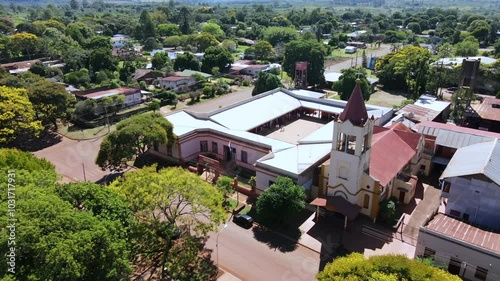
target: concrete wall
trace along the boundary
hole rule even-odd
[[[451,257],[462,261],[462,266],[459,277],[469,280],[475,280],[479,281],[481,280],[475,277],[476,267],[479,266],[488,270],[487,281],[498,281],[500,274],[500,254],[491,252],[481,248],[441,235],[441,234],[425,228],[421,228],[419,233],[416,250],[416,256],[423,256],[426,247],[436,251],[436,256],[435,258],[436,264],[442,263],[447,267]]]
[[[139,89],[138,92],[135,93],[131,95],[126,96],[126,101],[125,105],[127,106],[136,105],[134,104],[139,104],[141,101],[141,94]]]
[[[460,218],[463,218],[464,213],[469,215],[469,222],[497,230],[500,230],[500,186],[494,183],[473,178],[457,177],[446,179],[446,181],[451,183],[450,191],[447,195],[443,190],[443,195],[448,197],[448,201],[446,207],[446,214],[450,216],[451,210],[454,210],[460,212]]]
[[[256,175],[256,190],[258,194],[269,187],[269,181],[275,182],[276,180],[277,175],[274,175],[270,173],[265,173],[261,171],[257,170]]]

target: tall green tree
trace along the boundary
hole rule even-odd
[[[227,200],[229,196],[235,192],[235,190],[233,186],[233,179],[230,179],[232,178],[225,176],[223,176],[218,179],[216,183],[216,187],[223,196],[224,200],[223,202],[223,206],[227,206]]]
[[[171,67],[172,65],[167,53],[163,52],[156,52],[151,61],[152,63],[152,67],[157,70],[163,69],[163,68],[167,67]]]
[[[272,46],[276,46],[280,42],[284,44],[288,43],[295,40],[299,39],[299,35],[295,28],[287,27],[267,27],[263,32],[263,38],[264,40],[269,42]]]
[[[364,100],[369,100],[371,93],[371,89],[370,84],[366,77],[366,73],[363,69],[350,68],[342,70],[342,74],[339,78],[339,80],[335,82],[332,89],[339,93],[341,100],[348,100],[356,84],[359,82]]]
[[[117,69],[118,63],[117,59],[115,59],[112,55],[111,49],[101,48],[99,48],[94,50],[90,53],[89,60],[89,67],[91,71],[96,72],[103,70],[115,71]]]
[[[316,277],[318,281],[347,280],[419,280],[440,281],[442,280],[457,281],[461,280],[461,278],[436,267],[431,266],[419,261],[413,259],[409,259],[402,255],[385,255],[373,256],[367,259],[362,254],[354,253],[344,257],[338,258],[326,265],[325,269],[318,273]]]
[[[177,36],[182,34],[182,33],[178,25],[176,24],[168,23],[164,23],[166,24],[159,24],[157,27],[157,32],[159,36]]]
[[[130,245],[127,238],[128,234],[126,222],[130,221],[131,213],[126,204],[116,193],[92,183],[76,183],[59,186],[55,182],[57,178],[54,167],[45,161],[37,159],[29,153],[12,150],[0,150],[0,171],[7,175],[7,169],[16,169],[16,220],[15,225],[16,236],[15,245],[8,245],[9,235],[7,231],[0,232],[0,249],[7,253],[10,247],[16,247],[16,280],[126,280],[131,272],[129,261]],[[8,203],[7,180],[0,184],[0,216],[7,217]],[[0,278],[8,278],[7,263],[0,263]],[[1,229],[7,229],[8,220],[1,220],[0,225]]]
[[[319,85],[324,83],[324,69],[325,53],[326,51],[322,43],[311,40],[306,41],[302,40],[297,40],[286,44],[283,64],[283,68],[293,80],[295,77],[295,62],[304,61],[308,62],[308,69],[307,81],[309,85]]]
[[[258,77],[256,81],[255,82],[255,86],[253,90],[252,91],[252,96],[254,96],[283,86],[278,76],[274,74],[266,72],[260,72]]]
[[[151,37],[154,38],[156,37],[156,27],[148,11],[147,10],[143,10],[139,18],[139,23],[136,29],[136,37],[141,40],[145,41],[146,39]]]
[[[26,89],[9,88],[11,87],[0,86],[0,145],[3,146],[14,142],[19,135],[37,136],[42,131],[43,127],[40,121],[35,120],[35,111],[28,97]]]
[[[202,63],[201,70],[207,73],[212,73],[212,70],[216,67],[222,72],[228,69],[233,61],[233,57],[230,52],[226,49],[220,46],[214,46],[206,49]]]
[[[471,56],[475,56],[478,54],[479,48],[479,41],[473,36],[468,36],[461,42],[455,45],[455,55],[458,56],[462,56],[466,57]]]
[[[126,199],[130,206],[138,223],[138,235],[134,236],[134,253],[144,261],[145,265],[152,268],[152,272],[159,272],[162,276],[171,277],[175,280],[214,280],[214,267],[201,243],[195,243],[198,237],[206,235],[209,231],[213,230],[225,220],[225,212],[222,206],[223,196],[217,189],[196,175],[180,168],[169,168],[157,171],[156,167],[147,167],[140,170],[128,173],[121,179],[112,183],[110,188],[119,193]],[[190,230],[180,234],[180,240],[173,241],[172,229],[185,228]]]
[[[304,209],[306,196],[304,190],[304,188],[294,183],[291,178],[283,177],[277,177],[276,182],[271,185],[260,194],[257,200],[256,205],[258,215],[267,220],[275,220],[282,223],[286,218],[292,217],[298,214]]]
[[[43,122],[49,122],[53,124],[55,130],[57,130],[57,120],[59,119],[64,122],[68,121],[71,117],[71,109],[75,106],[76,100],[74,96],[68,93],[63,85],[51,82],[47,80],[42,80],[30,85],[28,89],[28,95],[29,99],[32,104],[37,116],[37,119]]]
[[[183,33],[181,34],[186,34],[186,35],[191,33],[191,13],[189,9],[185,6],[181,7],[178,14],[179,19],[179,23],[180,31]]]
[[[197,47],[199,52],[203,52],[209,47],[213,46],[217,46],[221,43],[216,39],[216,37],[209,33],[203,33],[196,35],[192,38]]]
[[[209,22],[202,25],[201,30],[202,33],[207,33],[212,35],[218,39],[219,41],[224,36],[224,32],[218,24],[211,22]]]
[[[146,113],[144,114],[136,115],[118,123],[115,131],[108,135],[101,144],[96,160],[96,164],[103,169],[108,169],[121,170],[127,166],[126,162],[132,160],[137,156],[144,154],[148,148],[163,144],[172,145],[174,141],[175,137],[172,124],[159,113]]]
[[[173,66],[174,70],[178,71],[182,71],[186,69],[188,69],[198,71],[200,70],[200,64],[199,60],[191,53],[187,52],[186,53],[178,55],[175,60]]]

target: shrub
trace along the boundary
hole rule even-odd
[[[380,222],[385,223],[391,225],[395,224],[399,218],[401,214],[399,203],[397,199],[398,198],[392,197],[391,198],[382,200],[380,203],[380,210],[378,216],[378,218]]]

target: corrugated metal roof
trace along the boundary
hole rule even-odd
[[[453,157],[441,176],[440,179],[462,176],[477,174],[483,174],[500,186],[500,143],[497,138],[493,141],[476,144],[461,148],[457,150]]]
[[[496,133],[461,127],[450,124],[446,124],[434,122],[423,122],[418,125],[418,132],[425,135],[436,136],[436,144],[447,147],[458,148],[464,147],[478,143],[488,142],[500,137],[500,134]]]

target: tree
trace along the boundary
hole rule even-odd
[[[366,73],[363,69],[350,68],[342,70],[342,74],[339,78],[339,80],[335,82],[332,89],[339,93],[341,100],[348,100],[357,82],[357,79],[359,79],[360,86],[362,91],[362,93],[364,100],[369,100],[371,93],[371,89],[370,84],[366,77]]]
[[[283,64],[283,68],[293,80],[295,77],[295,62],[304,61],[308,62],[308,82],[309,85],[318,85],[324,83],[324,72],[325,50],[323,44],[312,40],[307,41],[297,40],[286,44]]]
[[[368,58],[367,58],[365,50],[363,48],[362,57],[362,66],[363,68],[367,68],[368,62]]]
[[[475,37],[479,42],[487,42],[490,31],[490,26],[487,21],[480,19],[478,19],[471,22],[467,30],[469,31],[471,35]]]
[[[65,63],[65,65],[64,69],[66,73],[72,71],[77,71],[83,68],[89,67],[88,66],[88,61],[89,55],[88,51],[80,47],[73,46],[63,51],[63,59]]]
[[[56,185],[57,176],[53,166],[46,161],[37,159],[31,154],[14,150],[0,150],[0,170],[6,174],[8,169],[16,169],[16,183],[23,183],[16,186],[16,265],[16,279],[21,280],[104,280],[117,281],[126,279],[131,272],[129,261],[129,246],[126,222],[131,218],[127,205],[117,194],[92,183],[75,183],[64,185]],[[0,196],[1,216],[7,217],[7,180],[0,184],[2,192]],[[2,231],[0,235],[0,248],[7,253],[8,231]],[[0,278],[8,277],[7,264],[3,262],[0,266]],[[1,229],[7,229],[8,222],[4,220],[0,224]]]
[[[216,187],[223,196],[224,200],[223,202],[223,206],[227,206],[227,200],[229,196],[235,192],[235,190],[233,187],[233,179],[230,179],[232,178],[225,176],[223,176],[218,179],[216,183]]]
[[[132,160],[137,156],[144,154],[149,147],[164,144],[171,146],[175,138],[173,130],[172,124],[159,113],[147,113],[133,116],[121,122],[116,125],[116,130],[107,136],[101,144],[96,160],[96,164],[104,170],[107,169],[121,170],[127,166],[126,162]]]
[[[94,50],[90,53],[89,64],[90,69],[94,72],[105,70],[115,71],[117,68],[118,63],[116,59],[113,57],[110,49],[100,48],[95,50]]]
[[[87,69],[83,68],[77,71],[70,72],[64,75],[64,82],[72,85],[76,87],[87,87],[90,83],[90,79],[89,72]]]
[[[29,70],[31,72],[40,76],[45,77],[47,76],[48,69],[49,67],[41,62],[37,62],[31,66]]]
[[[119,76],[120,80],[126,83],[130,82],[131,76],[135,73],[136,69],[136,68],[133,62],[129,61],[125,61],[122,68],[120,68],[119,72]]]
[[[179,26],[182,33],[182,34],[186,34],[186,35],[191,33],[191,29],[190,25],[191,19],[191,13],[187,7],[183,6],[184,7],[181,7],[178,14],[179,20]]]
[[[422,31],[421,28],[420,24],[417,22],[412,22],[407,25],[407,29],[411,30],[413,33],[417,34],[421,34]]]
[[[304,209],[306,196],[304,190],[304,188],[294,183],[291,178],[281,177],[277,177],[276,182],[263,191],[257,199],[256,206],[258,215],[265,219],[278,220],[276,221],[281,222],[286,218],[292,217],[300,213]]]
[[[152,37],[150,37],[144,40],[144,44],[143,49],[147,51],[151,51],[160,47],[162,46],[157,42],[156,38]]]
[[[419,280],[440,281],[442,280],[457,281],[461,280],[461,278],[436,267],[431,266],[417,260],[409,259],[402,255],[385,255],[373,256],[367,259],[361,254],[355,252],[350,255],[336,259],[332,262],[326,265],[323,271],[319,272],[316,277],[318,281],[345,280]]]
[[[255,86],[253,90],[252,91],[252,96],[253,96],[272,90],[283,86],[278,76],[271,73],[265,72],[260,72],[258,77],[256,81],[255,82]]]
[[[75,97],[67,92],[63,85],[51,82],[47,80],[42,80],[30,85],[28,89],[28,95],[30,102],[31,102],[36,113],[37,119],[43,122],[49,122],[53,124],[56,131],[57,129],[57,118],[65,122],[71,118],[70,116],[71,110],[76,102]]]
[[[126,97],[123,95],[119,94],[117,95],[116,95],[104,97],[98,100],[97,104],[102,106],[106,114],[110,114],[115,115],[121,110],[126,102]]]
[[[202,33],[207,33],[212,35],[218,39],[222,39],[223,35],[224,37],[224,32],[218,24],[211,22],[209,22],[202,25],[201,30]]]
[[[382,57],[376,64],[376,70],[381,83],[385,85],[392,86],[397,89],[406,89],[409,93],[409,98],[417,99],[424,92],[428,77],[429,71],[429,62],[431,54],[428,50],[420,47],[412,46],[405,46],[397,51],[396,53],[390,53]]]
[[[175,71],[182,71],[186,69],[188,69],[198,71],[200,70],[200,63],[198,59],[191,53],[187,52],[184,53],[177,56],[174,62],[173,67]]]
[[[465,56],[463,57],[473,56],[477,55],[479,48],[479,42],[476,38],[472,36],[468,36],[461,42],[455,45],[455,55],[458,56]]]
[[[11,52],[17,56],[21,54],[22,55],[27,55],[29,59],[31,59],[31,55],[34,54],[38,43],[38,38],[36,35],[29,33],[17,33],[11,36],[10,37],[10,44]]]
[[[158,111],[160,108],[161,107],[159,102],[155,101],[153,101],[148,104],[148,109],[154,112]]]
[[[159,36],[177,36],[182,34],[178,25],[176,24],[164,23],[166,24],[159,24],[157,27],[157,32]]]
[[[276,46],[276,44],[280,42],[285,44],[298,39],[299,37],[298,32],[294,29],[296,28],[284,27],[269,27],[264,30],[263,35],[264,36],[262,36],[264,40],[269,42],[272,46]]]
[[[264,40],[260,40],[262,41],[258,41],[250,48],[253,48],[256,60],[257,59],[267,59],[272,56],[272,55],[274,51],[272,45],[268,42]]]
[[[37,136],[42,131],[43,127],[40,121],[35,121],[35,112],[25,89],[10,88],[4,86],[0,86],[0,112],[3,114],[0,114],[0,144],[4,145],[12,143],[18,136],[24,134],[30,136]]]
[[[217,46],[220,44],[216,37],[209,33],[203,33],[196,35],[193,40],[197,46],[199,52],[203,52],[209,47],[213,46]]]
[[[202,63],[201,70],[207,73],[212,73],[212,70],[214,67],[218,67],[220,72],[224,71],[229,68],[230,64],[233,62],[233,58],[230,52],[224,48],[219,46],[213,46],[215,47],[210,47],[206,49]]]
[[[167,53],[163,52],[156,52],[151,61],[152,63],[152,67],[157,70],[159,70],[166,67],[171,67],[172,65]]]
[[[204,235],[213,230],[226,219],[225,212],[222,206],[223,196],[211,185],[196,175],[178,167],[158,170],[153,166],[125,174],[124,178],[112,183],[110,188],[119,193],[126,199],[138,223],[138,235],[134,236],[134,253],[147,263],[153,272],[160,271],[163,276],[175,276],[174,280],[213,280],[213,277],[208,278],[204,275],[212,276],[213,270],[210,262],[199,263],[202,261],[203,245],[194,248],[190,243],[194,242],[193,236]],[[172,236],[172,229],[185,228],[191,230],[180,234],[180,239],[174,243]]]
[[[70,2],[70,6],[72,10],[78,10],[80,5],[79,6],[79,2],[76,0],[71,0]]]
[[[139,25],[137,26],[136,33],[136,37],[140,40],[144,41],[149,38],[151,37],[155,38],[156,36],[156,28],[154,23],[152,20],[150,15],[147,10],[143,10],[141,13],[139,20]]]

